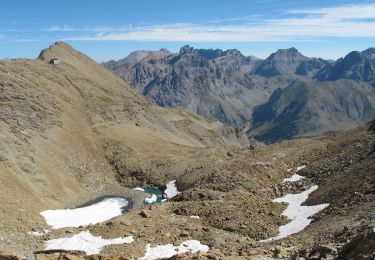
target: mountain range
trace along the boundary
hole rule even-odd
[[[291,65],[289,69],[271,62],[243,56],[238,51],[198,50],[187,47],[180,52],[180,70],[189,74],[198,71],[203,79],[205,73],[215,73],[206,70],[206,65],[219,71],[219,80],[211,80],[230,89],[232,80],[236,80],[240,90],[242,68],[250,70],[242,79],[251,80],[255,86],[246,93],[262,89],[256,84],[275,84],[272,92],[251,110],[251,126],[240,131],[240,125],[234,127],[216,120],[210,120],[181,108],[164,108],[151,103],[127,83],[66,43],[58,42],[41,51],[37,59],[18,59],[0,62],[0,259],[157,259],[147,257],[150,248],[160,251],[173,245],[185,246],[186,241],[196,241],[207,247],[208,252],[192,256],[192,252],[178,252],[172,249],[172,259],[236,259],[273,256],[284,259],[300,256],[306,259],[370,259],[374,249],[375,153],[375,122],[347,131],[330,132],[313,138],[298,138],[267,145],[249,141],[248,135],[270,142],[318,133],[325,129],[353,127],[370,118],[374,111],[373,85],[363,80],[343,79],[321,82],[313,79],[319,72],[315,69],[308,69],[308,77],[295,74],[299,66]],[[305,217],[304,209],[325,204],[325,208],[308,219],[304,229],[295,230],[295,221],[283,215],[290,207],[276,202],[275,198],[304,195],[311,188],[315,191],[296,204],[291,204]],[[72,219],[87,220],[92,215],[102,216],[115,209],[100,206],[99,210],[91,211],[99,204],[115,198],[126,199],[129,204],[123,212],[90,224],[74,225]],[[172,59],[177,56],[165,50],[158,52],[136,52],[128,58],[129,67],[133,67],[152,56],[156,59]],[[141,190],[152,190],[161,194],[170,188],[171,182],[176,196],[159,203],[144,205],[153,196]],[[58,229],[43,216],[44,212],[70,212],[62,218],[67,225]],[[290,236],[275,241],[261,242],[278,235],[285,226],[292,226]],[[282,51],[276,55],[293,60],[307,60],[292,50],[293,54]],[[116,241],[123,236],[135,238],[130,244],[108,244],[102,241]],[[200,57],[195,68],[184,67],[192,57]],[[101,255],[88,256],[97,245],[102,245],[95,252]],[[253,74],[261,72],[276,74],[268,77]],[[228,70],[220,70],[219,62]],[[75,215],[76,211],[88,213]],[[208,92],[204,97],[214,96]],[[277,82],[284,85],[277,88]]]
[[[135,51],[125,58],[117,61],[109,61],[101,65],[118,75],[154,103],[163,107],[182,107],[207,118],[216,120],[234,126],[261,141],[269,142],[309,135],[314,135],[326,131],[359,126],[375,116],[375,48],[370,48],[362,52],[354,51],[336,61],[305,57],[296,48],[280,49],[264,60],[251,56],[245,56],[239,50],[199,49],[184,45],[178,53],[172,53],[165,49],[158,51]]]

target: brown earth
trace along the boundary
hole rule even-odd
[[[54,238],[67,237],[84,230],[109,238],[132,235],[136,239],[132,244],[108,246],[101,251],[102,255],[132,258],[144,256],[146,244],[157,245],[172,243],[176,245],[188,239],[196,239],[210,246],[210,253],[194,257],[205,259],[249,259],[262,255],[285,257],[296,255],[314,259],[342,256],[350,258],[360,250],[363,257],[373,255],[373,235],[375,223],[374,175],[375,135],[363,127],[346,132],[332,132],[316,138],[291,140],[271,145],[254,147],[231,128],[214,121],[209,121],[183,110],[170,110],[154,107],[133,91],[120,79],[106,71],[87,57],[73,50],[65,43],[58,43],[43,52],[38,60],[20,60],[0,63],[0,125],[0,195],[2,199],[0,206],[0,250],[29,256],[34,250],[43,250],[45,241]],[[38,212],[48,209],[72,207],[104,195],[120,195],[133,198],[134,206],[128,213],[103,223],[86,227],[58,229],[39,237],[26,234],[32,230],[40,231],[47,226]],[[291,192],[298,192],[318,183],[319,189],[310,195],[308,205],[330,202],[330,206],[315,216],[312,224],[303,231],[284,240],[267,243],[256,242],[277,235],[279,225],[287,223],[287,219],[280,216],[285,206],[271,200]],[[171,201],[151,206],[143,206],[144,194],[127,188],[134,185],[162,187],[167,181],[177,179],[177,186],[181,193]],[[282,179],[293,174],[287,170],[302,165],[308,166],[299,173],[307,178],[294,184],[281,185]],[[59,58],[62,62],[56,66],[48,63],[50,58]],[[44,259],[59,258],[59,254],[51,256],[38,256]],[[184,255],[180,259],[190,259],[194,256]],[[196,214],[200,219],[190,217]]]

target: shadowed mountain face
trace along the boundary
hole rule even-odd
[[[307,135],[311,135],[334,129],[353,127],[366,121],[367,115],[373,115],[374,100],[370,97],[363,97],[364,93],[373,93],[370,85],[360,83],[364,82],[374,85],[375,49],[372,48],[362,52],[351,52],[346,57],[335,62],[303,56],[296,48],[280,49],[263,61],[252,56],[245,56],[237,50],[203,49],[195,49],[189,46],[183,46],[177,54],[171,53],[166,50],[154,51],[139,51],[131,53],[127,58],[117,61],[110,61],[102,65],[117,74],[144,95],[157,104],[164,107],[183,107],[200,115],[248,130],[249,135],[255,134],[260,140],[273,141]],[[282,110],[283,114],[271,113],[277,103],[277,111]],[[349,110],[356,106],[357,112]],[[339,92],[342,96],[337,96],[334,92]],[[328,106],[326,111],[320,107]],[[346,90],[350,85],[351,92]],[[310,104],[314,99],[315,105]],[[304,112],[308,115],[301,116]]]
[[[330,130],[337,130],[359,126],[369,121],[375,117],[375,89],[371,86],[367,84],[348,80],[337,80],[339,81],[321,83],[315,82],[297,81],[286,88],[276,90],[271,96],[269,100],[266,104],[256,107],[253,113],[253,119],[254,127],[248,134],[253,135],[259,140],[269,142],[273,142],[298,136],[306,136],[318,134]]]
[[[339,59],[334,63],[327,66],[318,73],[316,77],[318,81],[329,81],[341,79],[348,79],[364,81],[368,82],[373,85],[375,85],[375,48],[370,48],[366,50],[361,52],[355,51],[351,52],[343,58]]]

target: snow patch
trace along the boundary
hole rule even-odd
[[[166,187],[166,190],[164,192],[166,195],[168,199],[172,198],[179,194],[179,193],[176,186],[176,180],[173,180],[171,181],[166,184],[167,189]]]
[[[35,236],[43,236],[49,233],[50,231],[49,229],[45,229],[42,231],[31,231],[27,232],[27,234]]]
[[[155,203],[157,200],[157,196],[156,194],[152,194],[151,197],[147,197],[144,201],[145,203],[150,204]]]
[[[192,215],[192,216],[189,217],[195,219],[200,219],[200,217],[196,215]]]
[[[149,243],[146,247],[146,252],[145,256],[140,258],[140,260],[150,260],[173,257],[172,256],[188,252],[195,254],[199,252],[208,252],[209,248],[208,246],[204,245],[201,244],[200,241],[196,240],[187,240],[180,245],[178,246],[174,246],[171,244],[164,245],[160,245],[155,247],[151,247]]]
[[[304,165],[302,166],[300,166],[296,168],[296,173],[301,170],[307,167]]]
[[[276,240],[284,238],[292,234],[297,233],[301,231],[310,224],[312,220],[308,218],[317,213],[330,205],[328,204],[323,204],[311,206],[301,206],[302,203],[307,200],[309,194],[316,190],[318,188],[317,184],[309,189],[298,194],[288,194],[282,198],[278,198],[273,200],[275,202],[283,203],[288,203],[287,208],[283,211],[282,215],[286,217],[292,221],[284,225],[279,227],[279,234],[276,236],[259,242],[264,242],[272,240]]]
[[[50,210],[44,211],[40,213],[45,219],[48,225],[52,226],[52,228],[56,229],[68,227],[76,227],[103,222],[117,216],[121,215],[124,207],[128,206],[128,200],[121,198],[106,198],[100,202],[84,207],[73,209],[68,209]]]
[[[144,192],[145,190],[144,189],[140,187],[135,187],[137,188],[133,188],[133,190],[141,191]]]
[[[134,240],[132,236],[120,238],[112,239],[104,239],[100,236],[97,237],[92,235],[89,231],[83,231],[82,233],[76,234],[69,238],[62,238],[50,240],[46,242],[46,250],[56,249],[65,250],[78,250],[86,252],[86,254],[90,255],[95,254],[99,254],[102,248],[108,245],[115,244],[127,244],[133,242]]]
[[[301,176],[297,174],[292,175],[291,177],[287,178],[286,177],[283,181],[283,183],[290,182],[295,182],[305,178],[306,177]]]

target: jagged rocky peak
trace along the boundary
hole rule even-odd
[[[274,53],[270,55],[267,59],[260,63],[253,73],[261,76],[268,77],[280,75],[290,75],[295,74],[298,67],[301,63],[309,59],[300,53],[296,48],[292,47],[287,49],[280,49]]]
[[[345,56],[344,61],[345,63],[354,64],[352,63],[357,63],[361,62],[363,58],[361,53],[358,51],[353,51],[351,52]]]
[[[158,51],[163,52],[168,52],[170,51],[166,48],[162,48]]]
[[[239,50],[235,49],[229,49],[225,51],[222,50],[217,48],[218,49],[211,49],[213,48],[205,49],[195,49],[195,48],[188,45],[184,45],[180,50],[179,55],[192,54],[196,54],[208,60],[215,59],[220,57],[229,55],[234,56],[243,56],[241,52]]]
[[[238,50],[236,49],[229,49],[225,51],[226,56],[227,55],[242,56],[244,55]]]
[[[327,66],[318,73],[316,78],[321,81],[329,81],[341,79],[346,78],[344,79],[360,80],[368,82],[373,85],[375,85],[375,48],[370,48],[361,52],[357,51],[353,51],[348,54],[343,58],[338,59],[337,61],[329,66]]]
[[[299,52],[296,48],[292,47],[291,48],[285,49],[280,49],[270,56],[271,57],[275,59],[286,59],[289,61],[299,61],[295,59],[301,59],[305,60],[307,58]]]
[[[195,53],[195,51],[194,47],[192,47],[189,45],[184,45],[184,46],[180,48],[180,52],[179,53],[180,55],[189,54]]]
[[[363,51],[362,50],[362,54],[366,56],[367,58],[374,59],[375,57],[375,48],[371,47],[373,48],[369,48]]]

